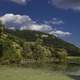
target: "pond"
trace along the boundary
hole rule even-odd
[[[78,64],[70,64],[67,66],[66,73],[66,74],[75,80],[80,80],[80,65]]]

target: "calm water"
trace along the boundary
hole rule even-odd
[[[69,65],[63,64],[54,64],[52,68],[54,69],[52,70],[59,71],[63,71],[63,72],[74,80],[80,80],[80,64],[67,64]]]
[[[66,67],[68,68],[65,70],[71,74],[75,75],[79,75],[80,77],[80,65],[70,64]]]
[[[66,74],[75,80],[80,80],[80,65],[70,64],[68,66],[67,65]]]

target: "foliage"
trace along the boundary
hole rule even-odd
[[[6,62],[7,63],[16,62],[17,63],[21,58],[21,47],[16,43],[8,39],[4,39],[6,40],[3,39],[1,41],[0,39],[0,43],[1,47],[0,48],[3,48],[1,49],[0,50],[1,50],[0,53],[1,51],[0,57],[1,55],[1,59],[0,60],[5,63]]]
[[[0,20],[0,38],[1,36],[2,35],[4,31],[4,27],[5,27]]]
[[[67,58],[67,53],[65,49],[62,49],[58,48],[54,50],[55,59],[56,57],[59,61],[60,62],[65,62]]]
[[[55,49],[53,48],[62,48],[67,50],[65,51],[67,51],[69,56],[80,56],[80,49],[74,45],[63,40],[59,38],[54,36],[55,35],[49,35],[49,34],[37,31],[25,30],[19,31],[21,30],[6,30],[6,32],[17,37],[25,40],[25,41],[32,42],[36,42],[37,39],[41,39],[43,41],[42,45]],[[42,35],[47,35],[47,37],[42,37]]]
[[[68,54],[69,55],[73,53],[71,52],[75,53],[78,53],[79,56],[80,52],[80,49],[71,44],[68,43],[52,35],[48,35],[50,34],[35,31],[25,30],[22,31],[18,30],[8,30],[7,28],[5,32],[4,29],[4,28],[3,29],[2,31],[1,29],[2,32],[0,36],[0,60],[1,62],[14,63],[19,63],[23,60],[31,59],[36,61],[39,62],[50,61],[66,62],[66,58]],[[0,22],[0,26],[3,27],[4,27],[3,25]],[[43,38],[42,35],[46,35],[47,37],[44,36]]]
[[[24,42],[22,48],[23,48],[22,53],[22,54],[25,60],[26,59],[31,59],[32,57],[32,52],[31,47],[31,43],[27,42]]]

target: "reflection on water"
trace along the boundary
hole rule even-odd
[[[66,67],[68,68],[66,69],[68,73],[75,75],[80,75],[80,65],[70,64]]]
[[[68,76],[69,76],[75,80],[80,80],[80,65],[75,64],[77,65],[73,64],[69,64],[67,67],[66,72]]]
[[[80,76],[74,75],[70,75],[68,76],[75,80],[80,80]]]
[[[80,64],[67,64],[69,65],[65,64],[55,64],[54,66],[53,64],[53,69],[59,71],[60,70],[64,71],[65,75],[66,74],[74,80],[80,80]]]

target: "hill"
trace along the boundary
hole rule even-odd
[[[67,50],[68,54],[68,55],[73,56],[80,56],[80,48],[79,48],[74,45],[63,40],[59,38],[54,36],[55,35],[52,35],[45,33],[37,31],[25,30],[19,31],[21,30],[6,30],[6,32],[17,37],[29,42],[34,42],[38,39],[41,39],[43,41],[43,45],[54,48],[63,48]]]
[[[19,63],[23,62],[22,63],[26,61],[28,62],[28,60],[32,62],[36,62],[41,63],[45,61],[58,62],[65,62],[67,60],[67,56],[80,56],[80,49],[74,45],[67,42],[59,38],[49,34],[37,31],[27,30],[13,30],[5,29],[4,25],[0,24],[0,62],[1,64],[10,63]]]

